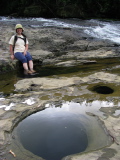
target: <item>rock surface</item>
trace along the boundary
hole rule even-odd
[[[59,101],[59,103],[63,101],[70,100],[80,103],[85,100],[89,102],[97,100],[102,100],[106,99],[111,102],[113,102],[111,110],[109,106],[105,111],[105,108],[101,108],[102,113],[104,113],[104,117],[99,115],[99,110],[91,110],[91,116],[95,115],[99,116],[99,118],[105,125],[107,129],[108,136],[110,136],[113,143],[111,146],[95,151],[83,154],[79,154],[65,158],[70,160],[101,160],[105,159],[116,160],[120,159],[120,152],[119,154],[120,146],[120,129],[119,125],[115,125],[120,123],[119,115],[114,115],[115,111],[120,110],[119,102],[119,98],[120,76],[115,74],[102,71],[100,72],[93,73],[87,76],[58,77],[37,78],[23,79],[18,81],[15,85],[16,94],[11,95],[5,99],[0,97],[0,160],[4,160],[6,158],[10,160],[14,159],[9,153],[9,144],[11,141],[11,132],[14,127],[23,119],[34,112],[45,109],[46,104],[48,104]],[[112,42],[95,39],[82,34],[78,35],[75,29],[57,28],[38,28],[34,29],[29,26],[26,26],[26,34],[29,40],[29,51],[31,52],[35,64],[46,65],[64,66],[65,67],[75,66],[81,64],[97,63],[95,59],[98,58],[106,58],[119,57],[119,47]],[[0,73],[5,72],[11,70],[15,70],[18,64],[17,60],[12,61],[9,54],[8,47],[8,43],[9,39],[14,33],[13,25],[10,25],[9,28],[4,23],[4,31],[2,26],[0,26]],[[113,87],[115,91],[112,95],[99,95],[91,91],[91,88],[98,84],[109,85]],[[17,155],[17,159],[20,160],[20,155]],[[90,85],[88,88],[88,84]]]
[[[29,51],[33,57],[34,63],[41,64],[41,65],[56,64],[64,61],[77,60],[81,60],[83,59],[87,61],[88,60],[92,58],[101,58],[114,57],[118,57],[119,55],[119,48],[116,44],[109,41],[102,40],[91,38],[87,35],[82,33],[77,34],[77,32],[75,29],[63,28],[55,28],[51,27],[47,28],[33,28],[28,25],[25,29],[25,34],[27,35],[29,42]],[[1,37],[0,46],[0,72],[8,71],[11,70],[15,70],[18,65],[17,60],[11,61],[9,51],[9,47],[8,43],[11,36],[15,34],[14,26],[9,24],[9,29],[5,24],[1,26],[0,27],[0,39]],[[4,26],[4,31],[3,29]]]

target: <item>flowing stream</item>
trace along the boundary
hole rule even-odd
[[[3,23],[13,24],[20,23],[24,25],[24,26],[29,25],[29,26],[34,28],[43,27],[57,27],[66,28],[77,29],[79,32],[79,30],[83,30],[84,33],[91,37],[93,37],[101,39],[105,39],[109,40],[118,44],[120,44],[120,21],[104,21],[91,19],[91,20],[72,19],[60,19],[54,18],[54,19],[36,18],[16,18],[4,17],[0,17],[0,21],[3,25]]]

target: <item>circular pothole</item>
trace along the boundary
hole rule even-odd
[[[32,115],[28,117],[19,124],[17,128],[18,137],[19,137],[22,144],[25,148],[34,154],[43,158],[47,160],[59,160],[68,155],[78,153],[84,151],[87,147],[88,143],[88,139],[85,128],[84,127],[76,116],[76,114],[64,112],[57,112],[53,109],[50,111],[49,109],[42,111],[41,111]]]
[[[92,91],[102,94],[111,94],[115,91],[111,88],[106,86],[94,86],[92,89]]]
[[[12,134],[17,138],[13,139],[14,147],[17,154],[17,148],[18,148],[18,152],[20,155],[20,150],[19,148],[21,148],[21,156],[24,156],[24,159],[29,155],[35,156],[40,157],[40,160],[46,159],[47,160],[60,160],[64,157],[86,151],[94,150],[106,146],[111,143],[109,137],[108,139],[108,135],[106,135],[105,128],[101,127],[104,125],[100,125],[100,121],[95,117],[90,116],[86,114],[85,115],[85,110],[82,109],[80,104],[76,103],[68,103],[55,107],[53,104],[51,107],[33,114],[29,116],[19,123],[17,127],[14,130]],[[98,137],[102,137],[99,140]],[[24,155],[22,154],[25,153]]]

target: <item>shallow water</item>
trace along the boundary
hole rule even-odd
[[[27,76],[23,74],[23,70],[19,70],[16,72],[5,73],[0,76],[0,97],[4,97],[8,96],[13,93],[15,93],[14,90],[14,84],[19,80],[25,78],[42,77],[48,77],[59,76],[57,77],[63,76],[67,77],[78,76],[82,77],[87,76],[96,72],[101,71],[107,72],[109,73],[113,73],[119,75],[120,75],[120,59],[118,58],[108,58],[104,59],[93,59],[97,62],[96,63],[77,65],[79,66],[65,67],[47,66],[39,67],[41,66],[35,66],[37,73],[36,75],[31,75]]]

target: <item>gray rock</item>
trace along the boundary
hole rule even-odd
[[[91,39],[86,37],[86,38],[83,36],[87,36],[82,33],[79,35],[75,34],[75,31],[71,29],[59,28],[38,28],[26,27],[25,32],[26,30],[25,34],[27,35],[29,42],[29,51],[33,57],[34,64],[37,60],[43,62],[42,65],[51,64],[55,63],[53,64],[60,65],[56,63],[60,62],[60,63],[64,65],[63,61],[67,61],[66,64],[68,64],[68,60],[71,61],[70,63],[72,63],[72,61],[76,59],[77,60],[92,58],[96,57],[97,58],[101,58],[119,56],[118,51],[119,53],[119,46],[114,45],[114,43],[108,41],[100,40],[94,40],[94,38]],[[8,43],[11,36],[15,33],[13,25],[10,25],[9,28],[4,23],[4,29],[3,31],[3,26],[0,26],[0,65],[1,67],[7,65],[10,70],[15,70],[16,68],[17,60],[11,61],[9,53],[9,45]],[[5,70],[1,69],[0,71],[1,73]]]

